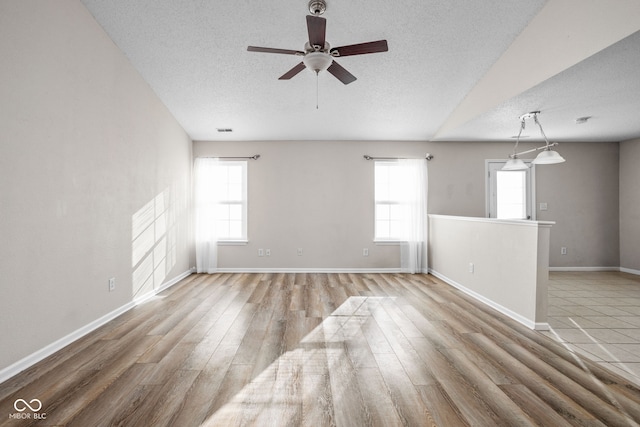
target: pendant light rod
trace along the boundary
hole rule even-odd
[[[511,158],[516,158],[521,155],[530,153],[541,150],[545,150],[551,147],[559,145],[559,143],[558,142],[554,142],[552,143],[548,143],[547,145],[540,147],[535,148],[517,153],[515,153],[508,156]]]
[[[516,159],[518,155],[517,150],[520,138],[522,133],[525,128],[525,115],[524,115],[520,117],[520,119],[521,125],[516,140],[513,151],[513,154],[510,155],[510,158]]]
[[[532,111],[524,114],[519,117],[520,123],[520,127],[519,132],[517,136],[513,151],[513,153],[508,157],[512,159],[517,159],[521,155],[531,153],[540,150],[551,151],[550,148],[559,144],[556,142],[550,143],[545,133],[541,124],[538,119],[538,115],[541,111]],[[517,150],[522,132],[525,128],[526,120],[533,118],[534,122],[538,127],[543,138],[545,142],[544,146],[520,152],[517,152]],[[558,154],[558,158],[557,162],[564,161]]]
[[[534,111],[519,116],[520,124],[520,128],[512,153],[501,170],[513,171],[525,170],[530,167],[518,156],[542,150],[542,152],[538,154],[536,158],[531,161],[532,164],[554,164],[561,163],[566,160],[555,151],[550,148],[559,144],[556,142],[550,143],[538,119],[538,115],[541,111]],[[517,152],[517,150],[521,135],[525,127],[526,120],[533,118],[534,122],[538,127],[545,142],[544,146],[520,152]]]

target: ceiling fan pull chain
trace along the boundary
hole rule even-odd
[[[320,72],[316,71],[316,109],[319,109],[319,73]]]

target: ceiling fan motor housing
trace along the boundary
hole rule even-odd
[[[323,0],[311,0],[309,3],[309,11],[314,15],[319,16],[317,15],[322,15],[326,10],[326,2]]]

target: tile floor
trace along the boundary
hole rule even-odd
[[[549,278],[548,299],[549,304],[548,321],[552,329],[543,333],[563,343],[573,350],[603,365],[640,385],[640,276],[617,272],[550,272]]]

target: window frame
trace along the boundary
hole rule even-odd
[[[496,181],[491,172],[500,170],[508,160],[502,159],[487,159],[485,162],[485,171],[486,183],[485,188],[486,192],[485,203],[485,214],[487,218],[493,218],[497,219],[497,195],[494,188]],[[524,163],[530,166],[526,171],[526,207],[527,217],[521,220],[536,220],[535,164],[532,163],[532,159],[528,160],[523,159]]]
[[[224,237],[218,236],[218,244],[225,245],[244,244],[248,243],[248,161],[244,160],[219,160],[215,167],[224,167],[229,175],[229,167],[241,166],[241,195],[240,200],[224,198],[221,198],[216,201],[216,206],[226,206],[239,205],[241,210],[241,237]],[[213,221],[220,222],[217,214]],[[227,187],[229,186],[229,180],[226,181]],[[226,222],[231,222],[231,219],[227,219]]]
[[[389,213],[388,226],[390,232],[391,230],[391,208],[393,206],[400,206],[407,205],[407,202],[403,203],[401,200],[390,198],[382,200],[378,200],[378,188],[377,173],[376,169],[378,165],[386,164],[387,165],[393,165],[400,168],[400,164],[396,161],[392,160],[374,160],[374,228],[373,233],[374,239],[373,239],[376,244],[398,244],[404,241],[400,236],[379,237],[378,232],[378,209],[379,206],[388,206],[390,214]]]

